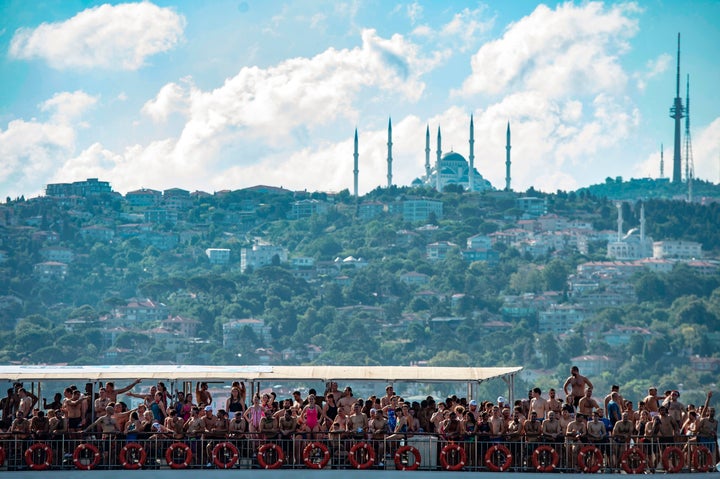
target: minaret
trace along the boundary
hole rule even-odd
[[[468,190],[471,192],[475,190],[474,183],[474,127],[473,116],[471,113],[470,126],[469,153],[469,161],[468,184]]]
[[[673,172],[672,183],[679,183],[682,181],[681,136],[681,119],[684,118],[684,111],[682,101],[680,94],[680,33],[678,33],[677,69],[676,78],[676,95],[673,105],[670,110],[670,117],[674,119],[675,123],[674,138]]]
[[[391,118],[389,118],[388,129],[388,140],[387,145],[388,149],[387,164],[388,171],[387,173],[388,187],[392,187],[392,131]]]
[[[644,247],[645,235],[645,227],[646,225],[644,209],[644,204],[641,204],[640,219],[640,238],[642,247]]]
[[[622,227],[623,223],[622,212],[622,203],[617,201],[616,206],[618,214],[617,223],[617,242],[621,242],[622,238]]]
[[[505,191],[511,191],[511,133],[509,120],[507,124],[506,137],[506,163],[505,161],[506,169],[506,182]]]
[[[358,133],[356,127],[354,138],[354,152],[353,156],[354,160],[354,168],[353,172],[354,176],[354,194],[355,198],[358,198],[358,175],[359,171],[358,167],[359,165],[358,161],[359,157],[358,144]]]
[[[660,178],[664,178],[664,158],[663,145],[661,142],[660,161]]]
[[[441,133],[440,126],[438,126],[437,142],[437,146],[436,171],[436,190],[441,192],[441,181],[440,177],[441,173],[440,168],[441,170],[441,156],[442,152],[441,145]]]
[[[431,174],[430,157],[430,140],[429,123],[426,128],[426,138],[425,157],[425,161],[426,179],[429,179]]]

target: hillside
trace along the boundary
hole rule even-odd
[[[0,362],[92,364],[96,363],[299,364],[427,364],[449,366],[521,365],[530,371],[516,392],[522,397],[528,386],[557,387],[574,363],[603,391],[618,382],[629,395],[642,396],[650,383],[682,390],[688,402],[699,401],[720,368],[720,275],[716,259],[720,248],[720,205],[693,203],[637,195],[647,200],[622,203],[623,233],[640,226],[641,204],[645,215],[644,234],[657,241],[699,244],[703,257],[608,261],[608,242],[617,240],[617,204],[594,187],[569,193],[439,192],[425,188],[383,188],[355,200],[346,190],[337,194],[293,192],[277,188],[259,187],[213,194],[150,190],[143,198],[114,194],[20,199],[0,205]],[[613,192],[625,185],[612,183]]]

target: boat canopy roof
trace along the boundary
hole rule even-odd
[[[90,365],[86,366],[0,365],[0,377],[12,381],[38,381],[67,380],[104,381],[130,379],[174,380],[178,381],[187,380],[211,381],[216,380],[234,380],[270,382],[304,380],[341,381],[428,382],[482,382],[490,379],[515,375],[523,367],[438,367],[404,366],[222,366],[196,365]]]

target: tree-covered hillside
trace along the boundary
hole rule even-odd
[[[194,196],[185,207],[161,214],[163,205],[133,206],[117,195],[82,198],[40,198],[10,201],[0,207],[0,362],[90,364],[179,362],[208,364],[301,363],[388,365],[426,364],[452,366],[520,365],[535,372],[530,381],[544,389],[557,386],[579,356],[602,356],[610,366],[591,377],[601,391],[616,382],[639,397],[650,383],[686,390],[690,398],[699,398],[720,368],[720,279],[714,258],[720,250],[720,205],[658,199],[645,200],[646,234],[656,240],[680,240],[702,244],[704,263],[680,261],[665,272],[642,268],[609,284],[600,274],[580,282],[582,266],[606,261],[607,242],[617,228],[617,204],[586,190],[548,195],[531,190],[522,194],[499,192],[483,194],[393,187],[378,189],[357,200],[344,191],[336,195],[253,189]],[[260,241],[286,250],[287,261],[275,254],[266,266],[242,268],[243,255]],[[544,331],[547,311],[579,310],[583,319],[562,330]],[[410,221],[403,207],[417,199],[443,207],[420,221]],[[622,203],[623,231],[640,226],[640,201]],[[523,196],[545,201],[547,212],[542,221],[521,208],[517,198]],[[147,320],[133,315],[131,305],[146,300],[165,315]],[[589,307],[578,290],[590,284],[597,298],[633,298]],[[207,248],[230,250],[227,264],[211,264]],[[169,318],[191,326],[192,335],[174,330]],[[308,216],[297,212],[300,205],[320,209]],[[468,241],[487,241],[490,248],[468,246]],[[528,385],[520,382],[518,394]]]

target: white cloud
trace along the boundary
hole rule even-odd
[[[416,24],[421,17],[422,19],[423,11],[423,7],[417,2],[413,2],[407,6],[407,14],[410,21],[412,25]]]
[[[51,99],[47,100],[40,105],[40,111],[52,112],[52,122],[66,122],[78,118],[88,109],[97,103],[97,98],[79,90],[74,92],[66,92],[56,93]]]
[[[696,131],[692,138],[693,158],[695,177],[710,181],[717,183],[720,182],[720,117],[713,120],[709,125],[699,131]]]
[[[38,106],[41,111],[48,114],[49,118],[45,121],[34,119],[27,121],[18,119],[9,122],[5,130],[0,129],[0,156],[3,160],[0,170],[0,182],[12,197],[30,192],[39,193],[36,189],[39,183],[45,183],[51,176],[75,150],[77,128],[85,125],[81,121],[82,114],[97,103],[97,98],[80,91],[58,93]]]
[[[473,10],[466,8],[460,12],[455,14],[452,20],[441,28],[440,33],[441,37],[452,37],[460,39],[460,51],[466,51],[475,46],[484,35],[491,30],[494,24],[494,19],[483,20],[487,10],[484,6]]]
[[[466,79],[460,93],[465,95],[482,94],[494,95],[512,90],[527,88],[538,90],[553,97],[564,96],[578,92],[597,93],[611,89],[620,90],[626,83],[626,76],[618,62],[618,55],[627,50],[627,39],[634,35],[638,28],[637,21],[626,15],[636,10],[632,4],[618,4],[607,9],[600,3],[588,3],[581,6],[565,3],[552,10],[544,5],[538,6],[532,14],[509,26],[502,38],[485,44],[472,58],[472,75]]]
[[[185,24],[184,18],[168,8],[162,8],[148,2],[113,5],[106,4],[85,10],[64,22],[44,23],[34,29],[22,28],[16,31],[11,41],[9,53],[11,57],[19,59],[43,58],[54,69],[81,68],[99,68],[135,70],[141,67],[149,56],[170,50],[181,39]]]
[[[142,109],[142,113],[148,115],[155,121],[165,121],[171,113],[178,112],[183,113],[187,111],[187,93],[185,88],[175,83],[169,83],[162,87],[155,98],[146,102]],[[192,82],[189,78],[184,81],[189,84]]]
[[[299,127],[315,130],[341,118],[352,119],[356,114],[353,104],[362,89],[372,88],[397,94],[410,101],[417,100],[425,87],[420,77],[436,64],[436,60],[422,58],[418,48],[398,34],[387,40],[380,37],[371,29],[362,32],[362,46],[349,50],[330,49],[312,58],[293,58],[270,68],[246,67],[219,87],[210,91],[203,91],[190,84],[184,88],[173,83],[163,87],[155,98],[145,104],[142,111],[159,121],[178,111],[187,113],[187,121],[177,141],[177,154],[181,156],[207,156],[210,145],[217,148],[228,142],[254,138],[273,143],[291,137]]]
[[[638,72],[633,75],[636,81],[638,89],[642,92],[645,88],[648,80],[666,71],[674,58],[670,54],[664,53],[659,56],[656,59],[648,61],[646,65],[647,69],[643,72]]]

